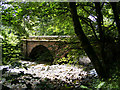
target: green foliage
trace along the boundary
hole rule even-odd
[[[19,59],[20,55],[20,51],[21,53],[20,48],[20,41],[17,35],[14,35],[14,32],[12,32],[11,28],[5,28],[3,32],[2,30],[2,34],[4,38],[2,44],[2,55],[3,59],[2,57],[3,61],[2,59],[4,65],[5,64],[10,64],[10,63],[15,61]]]
[[[83,89],[87,89],[89,88],[83,85],[79,86]]]
[[[66,58],[64,57],[58,60],[57,61],[56,63],[59,64],[65,64],[69,62],[70,61]]]
[[[66,54],[66,55],[67,56],[57,60],[56,63],[59,64],[70,64],[79,65],[79,59],[84,53],[84,51],[83,50],[73,49]]]
[[[120,77],[118,75],[114,74],[113,74],[112,78],[108,78],[110,79],[106,82],[105,83],[103,86],[103,88],[113,89],[112,88],[120,89]]]
[[[14,27],[14,28],[19,36],[25,35],[29,36],[30,35],[34,36],[37,35],[64,35],[73,34],[74,32],[72,22],[72,20],[69,15],[70,15],[68,7],[68,3],[58,3],[40,2],[15,2],[7,3],[3,2],[2,7],[2,21],[3,25],[8,26]],[[63,12],[67,14],[62,14]]]
[[[90,84],[90,88],[101,89],[101,90],[108,89],[118,89],[116,90],[120,89],[120,79],[118,75],[116,74],[115,74],[111,77],[113,78],[110,78],[107,80],[106,81],[98,79],[93,79],[91,83],[88,84]]]

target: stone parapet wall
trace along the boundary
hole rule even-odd
[[[59,40],[67,38],[70,38],[70,36],[65,35],[63,36],[31,36],[28,38],[26,39],[39,40]]]

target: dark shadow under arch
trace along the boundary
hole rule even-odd
[[[51,62],[52,64],[53,60],[54,60],[52,55],[48,48],[42,45],[37,45],[39,46],[34,47],[31,52],[29,56],[33,61],[36,61],[40,63],[49,62],[47,63]]]

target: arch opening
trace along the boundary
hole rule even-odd
[[[29,57],[33,60],[31,61],[35,61],[39,63],[51,63],[52,65],[53,60],[54,62],[53,56],[48,48],[42,45],[37,45],[39,46],[34,47],[29,55]]]

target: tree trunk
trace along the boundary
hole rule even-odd
[[[73,20],[75,33],[76,33],[78,37],[82,44],[81,45],[90,59],[99,76],[100,78],[104,78],[104,79],[108,78],[108,75],[102,65],[93,48],[85,35],[83,31],[80,23],[79,18],[77,14],[76,3],[74,2],[70,2],[69,4],[70,6],[72,17]]]
[[[110,70],[108,60],[106,57],[107,56],[105,50],[105,46],[106,48],[105,43],[105,31],[104,33],[105,30],[103,28],[103,16],[101,10],[102,9],[100,5],[100,2],[95,2],[95,6],[97,19],[98,26],[100,41],[100,49],[101,57],[102,61],[101,62],[103,66],[104,70],[105,68],[108,74],[109,72],[109,68]]]
[[[117,48],[116,49],[116,62],[118,66],[118,68],[120,68],[120,64],[119,66],[120,60],[120,54],[119,56],[120,52],[120,48],[119,50],[120,46],[120,20],[118,10],[117,8],[120,8],[118,7],[116,2],[112,2],[109,4],[111,4],[114,16],[114,17],[116,24],[118,32],[118,41],[116,45]],[[113,61],[114,63],[115,61],[115,60]]]
[[[114,2],[109,3],[111,4],[114,16],[116,24],[116,25],[118,29],[119,37],[120,35],[120,23],[119,14],[117,10],[117,4],[118,3]]]

